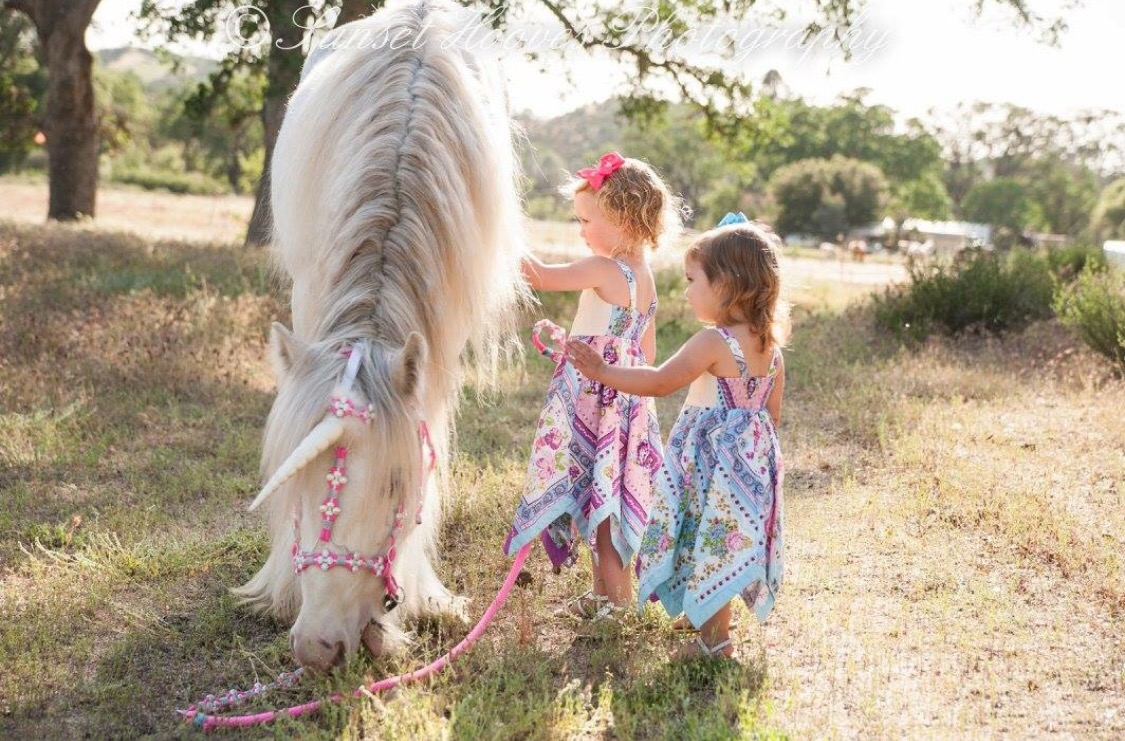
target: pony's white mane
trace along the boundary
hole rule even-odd
[[[361,29],[374,37],[406,31],[421,42],[377,49],[342,45],[330,53],[316,52],[289,106],[271,162],[275,258],[292,280],[293,330],[303,350],[281,360],[290,378],[279,378],[279,395],[266,425],[261,470],[268,478],[322,416],[344,365],[338,349],[360,338],[371,340],[356,385],[388,428],[375,436],[381,454],[403,464],[416,464],[416,443],[408,434],[419,412],[429,421],[440,461],[445,463],[463,374],[462,355],[468,346],[479,379],[491,381],[512,343],[517,308],[529,295],[518,268],[524,248],[511,129],[498,72],[447,40],[464,24],[463,10],[447,0],[426,0],[389,5],[373,16],[337,29],[321,43],[330,45]],[[291,616],[300,602],[289,560],[291,518],[296,498],[322,495],[295,484],[281,489],[271,502],[271,553],[265,566],[239,593],[282,616]],[[399,397],[390,379],[404,343],[412,330],[424,336],[427,348],[416,401]],[[411,579],[436,582],[427,552],[432,549],[441,502],[425,502],[423,525],[415,529],[415,554],[423,563],[398,576],[411,600]],[[363,516],[374,527],[389,523],[390,501]],[[413,590],[422,597],[441,588],[439,583]],[[415,613],[417,605],[407,604],[398,612]],[[440,489],[447,479],[439,469]]]
[[[275,151],[272,174],[276,254],[293,280],[293,329],[302,340],[320,339],[343,324],[373,319],[389,341],[401,343],[409,330],[420,330],[430,344],[431,360],[448,372],[434,393],[459,388],[460,354],[467,339],[484,378],[492,376],[505,337],[511,337],[516,306],[526,290],[512,255],[523,250],[511,127],[497,71],[447,41],[464,21],[461,9],[445,0],[425,0],[388,6],[374,16],[336,30],[343,41],[354,25],[374,34],[405,32],[421,38],[416,47],[361,49],[344,47],[320,59],[293,96]]]

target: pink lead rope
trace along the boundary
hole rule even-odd
[[[381,680],[367,687],[355,690],[350,696],[359,697],[366,693],[377,693],[436,674],[463,653],[479,639],[506,601],[533,544],[529,543],[518,551],[507,576],[499,592],[476,625],[463,640],[448,652],[428,665],[417,670]],[[194,706],[185,710],[178,711],[186,720],[205,731],[217,728],[229,728],[246,727],[267,723],[283,716],[296,717],[314,712],[324,703],[337,703],[347,698],[344,694],[336,694],[324,700],[317,700],[283,709],[237,716],[219,716],[196,710]]]
[[[565,330],[547,319],[543,319],[536,322],[532,330],[531,339],[534,346],[543,356],[558,364],[565,358],[565,345],[567,338]],[[539,335],[543,330],[547,330],[551,340],[556,344],[555,348],[547,346],[541,339]]]
[[[223,716],[215,713],[223,708],[237,705],[277,687],[292,687],[298,682],[303,670],[299,669],[281,674],[276,681],[266,685],[258,683],[249,691],[232,690],[217,697],[210,694],[187,709],[176,711],[187,721],[206,732],[216,728],[239,728],[269,723],[282,716],[294,718],[317,711],[323,703],[339,703],[347,697],[340,694],[283,709],[233,716]],[[482,635],[508,598],[534,543],[528,543],[517,552],[503,585],[476,625],[465,638],[444,655],[418,670],[383,679],[365,688],[359,688],[350,695],[354,697],[380,692],[436,674],[473,645]],[[566,337],[565,330],[547,320],[542,320],[535,325],[532,336],[533,343],[540,352],[557,363],[565,356],[565,352],[546,347],[538,336],[541,330],[547,329],[553,341],[563,347]],[[436,463],[436,454],[428,427],[423,419],[419,425],[423,454],[422,468],[423,486]],[[338,511],[338,491],[330,471],[328,499],[322,507],[325,528],[330,528]],[[347,348],[345,354],[350,358],[346,376],[349,388],[361,355]],[[343,482],[346,452],[337,451],[337,464],[333,472],[338,470]],[[356,410],[355,414],[366,422],[368,410]],[[395,589],[388,567],[385,577],[389,580],[388,591]],[[420,507],[416,519],[420,522],[421,512]],[[342,410],[337,416],[345,416]]]

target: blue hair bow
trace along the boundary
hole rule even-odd
[[[716,227],[720,227],[733,224],[748,223],[749,220],[743,212],[734,213],[729,211],[719,222]]]

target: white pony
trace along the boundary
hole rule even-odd
[[[279,390],[264,431],[262,473],[269,481],[251,507],[268,502],[271,549],[264,567],[237,592],[253,604],[293,622],[290,642],[300,664],[323,670],[364,644],[376,655],[402,640],[401,620],[424,613],[459,612],[462,604],[444,588],[433,568],[445,471],[466,348],[484,378],[494,378],[498,361],[511,340],[516,312],[529,293],[518,268],[524,250],[511,130],[502,83],[494,64],[451,42],[466,23],[465,11],[447,0],[416,0],[386,7],[373,16],[333,30],[310,57],[287,111],[272,158],[273,251],[292,281],[292,332],[273,324],[271,354]],[[419,424],[427,422],[439,465],[427,481],[422,465],[427,453]],[[343,447],[347,458],[346,483],[326,490],[326,477]]]

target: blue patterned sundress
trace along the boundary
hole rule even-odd
[[[779,591],[783,568],[782,459],[778,435],[766,407],[777,373],[781,350],[775,347],[767,376],[750,376],[739,344],[726,328],[717,328],[734,356],[741,374],[737,377],[715,377],[708,372],[695,381],[670,434],[662,467],[658,474],[650,520],[641,543],[639,594],[642,603],[653,594],[671,615],[685,614],[694,626],[700,626],[738,594],[761,621],[766,621]],[[692,403],[704,398],[705,404]]]

